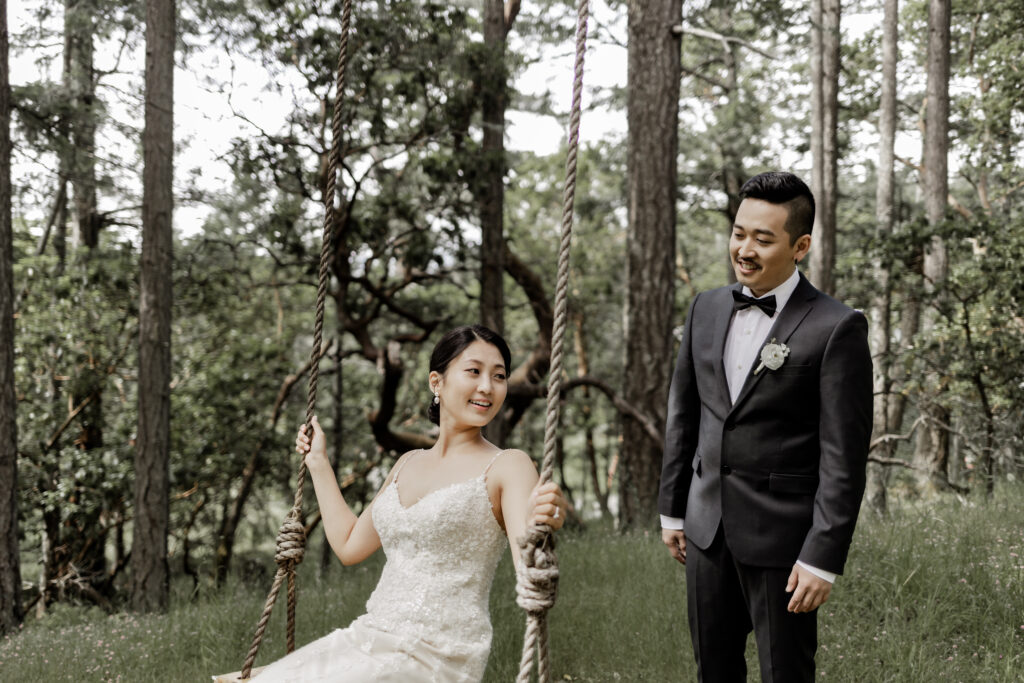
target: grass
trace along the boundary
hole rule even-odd
[[[846,571],[819,615],[818,678],[823,681],[892,682],[958,681],[999,682],[1024,681],[1024,488],[1002,490],[994,502],[966,506],[950,501],[943,507],[908,507],[883,520],[866,518],[860,524]],[[683,571],[665,552],[656,534],[620,534],[595,528],[585,533],[561,535],[559,549],[562,578],[557,606],[550,615],[551,655],[557,681],[692,681],[695,671],[687,633]],[[268,587],[235,581],[192,602],[176,591],[169,613],[160,616],[108,615],[98,610],[56,605],[42,621],[29,620],[20,634],[0,640],[0,681],[199,681],[240,667]],[[300,645],[351,621],[362,612],[382,563],[376,558],[358,567],[339,569],[320,582],[311,560],[300,567],[297,639]],[[515,605],[511,565],[507,554],[496,577],[491,603],[495,635],[486,681],[512,681],[518,668],[524,618]],[[284,597],[280,599],[257,662],[264,663],[284,654]],[[747,653],[751,681],[759,679],[752,641]]]

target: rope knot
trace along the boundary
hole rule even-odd
[[[302,562],[305,549],[305,530],[303,524],[299,521],[297,512],[294,508],[287,516],[281,526],[276,541],[276,547],[275,560],[279,566],[289,564],[293,566]]]
[[[520,543],[521,554],[523,562],[520,570],[517,574],[517,604],[530,615],[543,616],[555,603],[559,573],[552,532],[550,528],[545,526],[531,526]]]

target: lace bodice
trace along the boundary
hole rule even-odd
[[[367,603],[367,613],[345,628],[336,630],[271,664],[256,680],[268,683],[480,683],[484,675],[492,636],[487,604],[494,573],[506,545],[506,537],[493,515],[485,481],[490,463],[479,476],[432,491],[406,509],[399,498],[401,467],[373,504],[371,514],[387,558],[378,584]]]
[[[491,636],[488,601],[494,573],[506,545],[506,536],[494,517],[486,484],[487,467],[479,476],[434,490],[407,507],[402,506],[399,494],[401,470],[373,504],[372,517],[387,558],[379,583],[368,601],[366,618],[383,630],[417,636],[441,646],[467,646],[488,650]]]

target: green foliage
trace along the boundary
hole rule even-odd
[[[239,555],[272,537],[293,485],[292,433],[304,408],[305,381],[298,381],[275,417],[273,408],[282,384],[308,360],[321,232],[340,15],[339,0],[191,0],[181,5],[182,56],[204,48],[253,60],[265,68],[271,91],[295,104],[282,126],[234,140],[227,156],[233,176],[230,193],[208,197],[198,171],[191,188],[209,210],[205,225],[175,244],[172,415],[172,551],[175,570],[192,570],[212,574],[218,531],[237,496],[246,464],[255,463],[252,499],[242,515]],[[134,445],[138,244],[135,146],[139,128],[141,98],[109,86],[113,55],[139,46],[142,4],[95,1],[92,29],[98,56],[97,97],[86,106],[53,79],[19,83],[14,89],[16,154],[35,165],[17,180],[16,292],[28,286],[19,306],[17,349],[22,525],[27,577],[34,574],[47,523],[55,520],[69,560],[97,541],[96,576],[117,571],[130,516]],[[481,43],[478,11],[464,3],[358,0],[342,109],[342,209],[333,235],[325,336],[336,348],[324,361],[317,411],[330,430],[336,402],[342,400],[341,476],[391,458],[366,426],[382,405],[383,348],[401,343],[392,429],[429,435],[424,385],[429,347],[443,327],[477,320],[480,181],[494,161],[481,155],[480,107],[495,65],[494,49]],[[1021,0],[954,5],[953,196],[959,206],[937,234],[922,220],[913,158],[897,170],[897,231],[884,239],[876,234],[873,130],[879,87],[877,30],[844,41],[841,81],[841,177],[838,297],[865,310],[878,292],[876,264],[888,272],[896,324],[919,297],[938,322],[910,341],[894,334],[892,358],[908,367],[893,389],[911,398],[937,390],[913,379],[938,370],[941,400],[955,409],[956,427],[970,462],[998,454],[999,476],[1019,476],[1024,329],[1019,265],[1024,257],[1021,151],[1024,79],[1018,66]],[[679,145],[676,316],[679,324],[695,292],[725,283],[727,228],[733,184],[762,169],[799,165],[808,148],[807,13],[792,2],[684,3],[684,25],[727,37],[683,36]],[[622,375],[627,149],[622,140],[607,139],[581,150],[570,302],[594,375],[616,387]],[[70,256],[62,271],[53,255],[32,255],[52,203],[57,160],[72,151],[70,132],[94,121],[117,154],[99,153],[99,208],[108,227],[99,249]],[[553,293],[564,159],[555,155],[508,154],[504,216],[509,247]],[[504,70],[511,81],[529,65],[568,53],[576,13],[571,1],[526,2],[510,35]],[[573,485],[584,478],[585,429],[594,431],[599,456],[610,460],[617,448],[618,414],[600,394],[577,389],[567,396],[564,418],[565,474]],[[902,6],[901,135],[916,139],[923,94],[924,2]],[[36,3],[37,22],[11,40],[59,74],[64,16],[50,3]],[[527,359],[539,335],[529,296],[507,277],[505,321],[516,365]],[[609,570],[580,569],[614,582],[633,551],[656,564],[660,549],[636,538],[594,541],[584,537],[565,544],[605,558]],[[918,275],[922,250],[936,235],[945,241],[951,261],[947,280],[925,286]],[[513,433],[513,443],[539,456],[543,429],[539,400]],[[592,25],[594,40],[622,41],[626,5],[614,1]],[[550,92],[523,97],[511,91],[510,106],[559,117]],[[626,91],[614,87],[594,94],[592,109],[624,110]],[[587,655],[562,651],[574,670],[600,680]],[[625,678],[649,674],[595,656],[594,661]],[[350,496],[356,504],[372,495],[380,470]],[[504,636],[495,640],[504,661],[516,660]],[[206,80],[212,91],[232,92],[212,73]],[[566,372],[576,375],[578,360],[570,350]],[[80,410],[50,446],[51,438],[79,406]],[[591,617],[607,629],[615,614]],[[675,648],[643,656],[655,662]],[[633,627],[646,643],[648,624]],[[182,643],[195,635],[180,623]],[[341,368],[342,396],[334,389]]]
[[[1004,448],[1010,444],[1014,453],[1019,445],[1018,424],[1021,417],[1019,407],[1024,396],[1018,369],[1024,361],[1024,327],[1013,312],[1020,310],[1024,295],[1016,265],[1024,255],[1024,223],[1020,217],[1011,222],[997,224],[984,218],[972,221],[951,220],[941,234],[950,254],[951,269],[948,277],[935,288],[932,302],[940,317],[931,334],[915,345],[915,352],[925,367],[938,369],[944,378],[945,400],[956,407],[964,422],[971,463],[999,456],[992,451],[996,444],[984,441],[980,436],[988,429],[998,432]],[[1015,463],[1005,463],[1004,467],[1023,464],[1015,455]]]
[[[217,241],[212,230],[178,247],[176,262],[174,323],[172,333],[173,365],[172,422],[179,427],[172,430],[172,493],[194,492],[186,498],[176,497],[172,506],[173,528],[189,533],[185,521],[200,501],[205,506],[197,519],[198,532],[208,539],[237,492],[237,483],[252,454],[258,454],[256,487],[289,480],[289,459],[280,457],[290,451],[291,432],[281,424],[274,431],[270,414],[283,379],[300,367],[304,360],[292,341],[299,335],[301,305],[292,304],[294,293],[285,287],[274,287],[272,275],[250,245]],[[210,540],[200,543],[194,559],[207,568],[215,547]]]
[[[25,257],[18,262],[15,280],[29,285],[18,312],[15,374],[19,396],[21,509],[29,539],[36,539],[41,517],[50,516],[60,527],[61,554],[74,562],[88,575],[95,562],[102,565],[102,546],[90,548],[115,510],[123,510],[130,486],[134,413],[127,409],[127,368],[133,366],[137,316],[133,250],[129,244],[117,244],[103,253],[74,259],[63,273],[53,273],[55,262],[51,257]],[[73,409],[78,419],[66,420]]]
[[[807,41],[804,10],[781,3],[711,3],[692,6],[685,3],[683,26],[696,32],[683,34],[679,142],[679,220],[678,224],[681,290],[677,300],[677,320],[681,321],[694,295],[700,290],[724,285],[730,280],[726,254],[728,235],[740,185],[757,172],[783,167],[782,157],[806,150],[805,118],[807,114],[803,54]]]

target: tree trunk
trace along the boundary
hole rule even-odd
[[[55,510],[43,510],[42,517],[43,527],[41,535],[40,564],[40,570],[38,582],[39,597],[36,603],[35,618],[42,618],[48,606],[54,600],[54,592],[52,580],[57,564],[57,549],[59,545],[60,524],[59,513]]]
[[[938,227],[945,218],[948,190],[948,138],[950,103],[949,98],[951,1],[947,0],[929,0],[926,97],[925,114],[925,137],[922,160],[925,212],[930,227]],[[934,236],[925,254],[924,270],[926,278],[934,282],[945,278],[947,270],[946,253],[941,238]]]
[[[165,610],[168,599],[167,539],[169,522],[169,427],[170,423],[172,226],[173,196],[173,77],[175,37],[175,0],[147,0],[146,43],[145,110],[143,192],[143,239],[140,284],[139,422],[135,472],[134,527],[131,561],[132,571],[131,605],[137,611]]]
[[[812,89],[819,93],[812,93],[812,152],[815,168],[811,177],[817,206],[814,229],[814,246],[811,256],[811,278],[816,287],[829,294],[834,294],[834,282],[838,157],[838,81],[840,62],[840,18],[841,8],[839,0],[815,0],[812,6],[812,14],[817,11],[819,15],[812,18],[812,23],[820,19],[818,26],[812,26],[812,44],[818,48],[819,54],[812,56]],[[820,65],[815,76],[814,65]]]
[[[747,177],[744,161],[741,138],[737,136],[725,136],[721,143],[722,163],[722,189],[726,195],[725,211],[729,226],[733,225],[741,201],[740,190]],[[739,50],[737,44],[731,41],[722,41],[722,64],[727,73],[722,80],[726,101],[720,109],[730,119],[735,119],[736,113],[744,108],[739,83],[738,65],[739,59]],[[721,21],[727,26],[734,25],[734,6],[730,3],[723,3],[721,10],[723,14]],[[735,274],[731,266],[727,269],[735,282]]]
[[[879,161],[876,191],[876,233],[884,241],[893,233],[895,192],[894,146],[897,121],[898,0],[885,0],[882,43],[882,76],[879,117]],[[889,263],[880,263],[875,267],[876,295],[871,307],[875,405],[873,431],[876,436],[893,432],[890,422],[891,360],[891,293]],[[867,508],[884,515],[887,510],[887,468],[877,463],[868,463],[866,497]],[[895,449],[895,442],[884,442],[880,455],[892,459]]]
[[[561,488],[566,498],[570,503],[570,509],[576,507],[571,504],[575,497],[575,493],[570,484],[565,472],[565,455],[564,430],[558,430],[556,437],[555,461],[554,465],[558,472],[558,477],[557,482]],[[564,398],[562,401],[561,411],[564,415]]]
[[[726,195],[726,215],[730,229],[734,222],[741,201],[740,191],[748,175],[744,163],[741,139],[727,136],[723,141],[722,148],[723,161],[722,174],[722,189]],[[737,111],[741,111],[744,107],[739,86],[738,65],[739,51],[735,42],[725,42],[722,47],[722,58],[727,74],[723,81],[727,100],[725,108],[730,118],[735,117]],[[737,282],[731,256],[726,252],[724,256],[728,265],[726,271],[729,284]],[[733,25],[733,6],[726,2],[721,9],[726,14],[723,18],[726,25]]]
[[[823,189],[824,156],[823,137],[823,53],[822,38],[823,16],[822,0],[810,0],[810,76],[811,84],[810,109],[811,129],[809,145],[812,165],[811,169],[810,188],[817,203],[821,200]],[[811,279],[814,280],[814,251],[818,251],[817,232],[820,221],[817,210],[813,228],[815,234],[811,256]]]
[[[480,323],[500,334],[504,332],[503,310],[504,243],[503,225],[505,157],[504,141],[505,113],[507,98],[507,77],[505,68],[506,30],[503,0],[484,0],[484,32],[485,54],[480,76],[480,87],[483,131],[482,146],[483,177],[479,180],[478,199],[481,225],[480,278]],[[502,412],[485,429],[485,436],[501,447],[506,431]]]
[[[507,93],[507,77],[505,69],[506,31],[503,0],[484,0],[484,16],[483,31],[486,50],[480,81],[483,132],[482,149],[484,171],[479,190],[479,207],[481,227],[480,318],[482,324],[501,334],[503,330],[503,274],[504,268],[503,199],[505,164],[504,134]]]
[[[919,429],[913,456],[918,492],[926,496],[950,489],[947,469],[949,446],[949,431],[945,428],[946,423],[935,424],[930,421],[948,417],[947,411],[940,406],[932,404],[922,406],[922,413],[927,415],[927,419]]]
[[[66,115],[57,120],[56,130],[59,140],[57,196],[55,202],[54,250],[57,257],[56,275],[61,275],[65,272],[67,254],[68,194],[68,186],[74,165],[74,155],[70,132],[71,126],[70,116]],[[68,24],[72,14],[65,4],[65,20],[62,82],[66,90],[70,91],[72,64],[72,32]],[[43,254],[43,248],[38,253]]]
[[[672,341],[675,248],[679,86],[681,73],[679,36],[669,29],[681,22],[682,0],[659,2],[635,0],[628,4],[628,185],[629,189],[626,273],[624,400],[663,426],[672,361]],[[661,444],[653,443],[634,420],[623,420],[619,513],[622,528],[650,528],[657,520],[656,501],[662,454]]]
[[[610,518],[611,514],[608,504],[608,491],[602,490],[598,468],[597,457],[594,439],[594,433],[592,413],[592,404],[589,387],[585,386],[582,388],[583,396],[581,409],[583,417],[584,443],[584,451],[591,484],[603,518]],[[589,357],[586,341],[583,314],[577,310],[572,316],[575,329],[574,340],[574,348],[577,359],[577,366],[578,376],[583,377],[590,374]],[[580,488],[585,492],[585,485]]]
[[[14,371],[14,331],[13,242],[11,169],[9,53],[6,0],[0,0],[0,635],[16,631],[22,619],[21,586],[18,533],[17,423],[16,416],[17,402]]]
[[[923,265],[926,289],[935,290],[947,276],[947,256],[942,239],[936,232],[944,221],[948,194],[948,152],[951,0],[929,0],[928,17],[927,79],[925,113],[925,135],[922,159],[922,179],[926,217],[933,234],[925,250]],[[947,468],[949,443],[947,427],[950,421],[949,410],[940,403],[939,377],[931,372],[926,381],[926,394],[921,410],[928,417],[919,432],[914,457],[918,475],[918,487],[924,494],[949,487]],[[922,325],[926,332],[934,325],[935,313],[927,310],[923,315]]]
[[[65,0],[65,30],[64,85],[74,101],[74,113],[68,141],[70,148],[70,173],[76,244],[91,249],[97,247],[101,222],[96,203],[96,165],[95,160],[96,108],[93,35],[97,9],[93,0]]]

